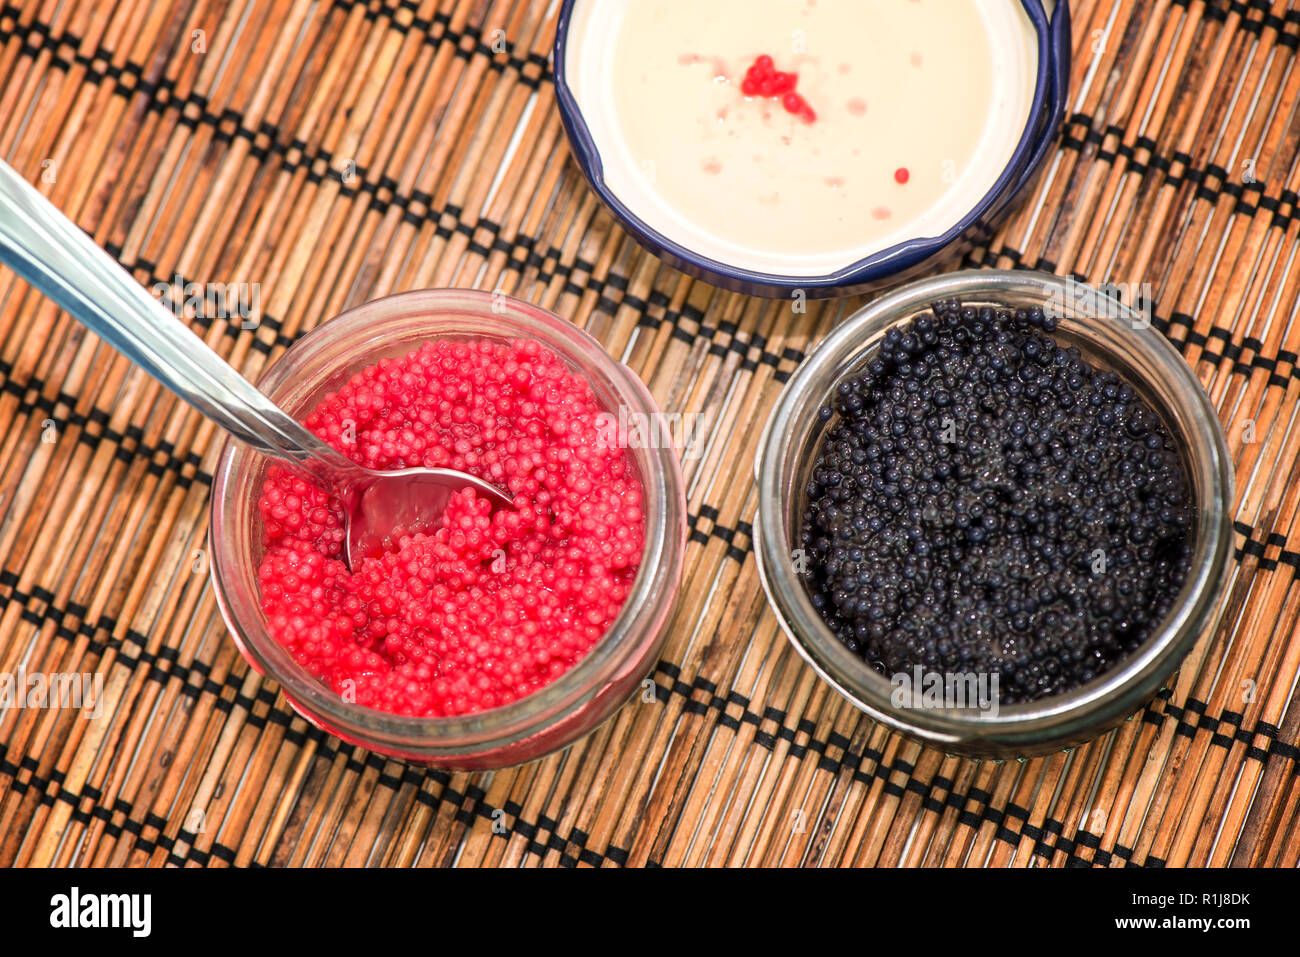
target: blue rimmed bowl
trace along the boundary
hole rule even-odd
[[[593,21],[617,13],[620,5],[599,0],[563,0],[553,51],[558,104],[574,158],[594,190],[622,225],[650,252],[682,271],[724,288],[754,295],[786,298],[797,292],[815,298],[855,294],[931,270],[989,238],[1034,180],[1052,149],[1065,111],[1071,59],[1071,35],[1068,2],[1057,0],[1051,12],[1042,0],[1006,0],[1021,7],[1019,25],[1025,32],[1026,50],[1034,50],[1033,61],[1025,67],[1034,80],[1023,127],[1013,121],[1008,128],[1020,130],[1008,160],[976,200],[947,197],[942,228],[918,230],[933,234],[892,238],[887,244],[864,255],[846,253],[840,260],[786,274],[715,252],[718,245],[683,221],[658,215],[650,190],[628,187],[637,179],[615,124],[608,121],[608,106],[585,114],[580,102],[593,100],[584,91],[600,88],[608,76],[599,65],[583,67],[607,54],[610,25]]]

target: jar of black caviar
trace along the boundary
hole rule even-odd
[[[756,462],[759,502],[755,539],[762,585],[786,634],[813,668],[856,706],[899,732],[952,753],[991,758],[1021,757],[1080,744],[1132,715],[1164,685],[1196,642],[1219,622],[1231,560],[1232,465],[1217,413],[1189,366],[1152,324],[1142,288],[1094,287],[1039,272],[956,272],[916,282],[874,301],[836,328],[794,373],[771,415]]]

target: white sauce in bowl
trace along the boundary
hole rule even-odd
[[[696,253],[732,266],[774,274],[825,275],[906,239],[938,235],[952,226],[986,194],[1007,164],[1028,120],[1037,67],[1033,30],[1017,0],[600,0],[581,0],[575,7],[565,62],[567,77],[603,162],[605,181],[631,212],[653,229]],[[817,115],[812,124],[783,108],[780,98],[745,96],[740,87],[746,71],[760,53],[772,56],[777,70],[797,73],[797,91]]]

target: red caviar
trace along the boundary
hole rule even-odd
[[[262,604],[272,634],[309,671],[351,702],[385,711],[422,717],[466,714],[510,703],[548,684],[579,661],[608,630],[630,591],[644,543],[642,489],[627,451],[609,440],[607,421],[586,379],[569,371],[555,354],[535,341],[442,341],[367,368],[323,400],[304,422],[308,428],[358,463],[372,468],[449,467],[477,475],[512,493],[514,506],[490,513],[490,504],[468,489],[454,497],[435,532],[401,537],[391,549],[349,571],[343,559],[344,513],[332,496],[278,467],[270,468],[259,503],[266,552],[259,569]]]
[[[900,167],[895,172],[894,177],[897,183],[902,184],[906,184],[910,178],[910,173],[908,169],[904,167]]]
[[[766,54],[758,56],[746,72],[741,84],[742,93],[747,96],[779,97],[785,110],[802,118],[807,123],[815,122],[816,114],[800,94],[796,92],[798,77],[796,73],[776,71],[772,57]]]

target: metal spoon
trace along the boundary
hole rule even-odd
[[[381,472],[360,467],[307,430],[242,377],[181,320],[133,279],[113,258],[6,164],[0,161],[0,260],[182,399],[253,448],[275,458],[307,480],[330,489],[342,502],[347,514],[347,558],[350,568],[382,547],[395,532],[435,528],[450,495],[469,486],[497,507],[510,505],[512,500],[490,483],[453,469],[417,468]]]

